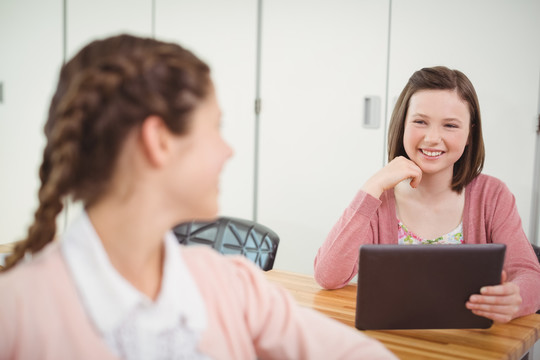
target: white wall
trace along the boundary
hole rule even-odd
[[[385,104],[388,15],[389,0],[341,0],[332,2],[319,0],[268,0],[263,7],[262,92],[259,221],[275,229],[282,239],[275,267],[311,274],[313,257],[333,223],[367,177],[383,164],[385,136],[384,129],[366,129],[361,126],[363,96],[378,95]],[[538,81],[540,69],[540,2],[536,0],[494,1],[392,0],[392,13],[388,100],[390,106],[412,72],[422,67],[442,64],[463,70],[476,86],[480,98],[487,149],[486,172],[503,179],[515,194],[525,230],[529,230],[535,117],[538,104]],[[151,35],[153,21],[157,37],[179,41],[211,64],[224,115],[224,134],[236,150],[236,156],[224,170],[222,189],[222,214],[250,218],[253,210],[253,104],[255,93],[256,0],[235,0],[224,5],[220,0],[188,1],[155,0],[155,20],[151,0],[86,1],[67,0],[67,52],[69,57],[90,39],[126,31],[141,35]],[[0,243],[11,242],[24,236],[36,205],[37,173],[43,145],[42,126],[61,62],[62,46],[62,0],[1,0],[0,5],[0,82],[4,83],[4,100],[0,109]]]
[[[397,97],[410,75],[421,67],[443,65],[461,70],[469,77],[476,89],[479,98],[486,151],[485,173],[495,176],[504,181],[515,195],[519,212],[522,218],[524,231],[529,234],[535,141],[535,128],[538,105],[538,80],[540,76],[540,0],[509,1],[505,0],[456,0],[451,2],[427,0],[393,0],[389,97]]]
[[[234,155],[227,163],[221,176],[220,197],[220,213],[232,216],[250,219],[253,213],[254,131],[254,113],[256,74],[256,54],[257,2],[252,0],[229,0],[225,1],[205,0],[156,0],[156,37],[180,43],[200,57],[211,67],[211,75],[215,85],[222,112],[222,131],[224,138],[234,147]]]
[[[383,105],[385,98],[388,16],[389,0],[336,0],[331,2],[324,0],[273,0],[264,3],[263,19],[261,97],[262,101],[260,148],[259,222],[275,230],[281,239],[274,267],[311,274],[315,255],[330,229],[366,179],[382,165],[382,154],[385,134],[383,125],[375,129],[363,127],[363,99],[367,96],[378,95]]]
[[[25,236],[37,204],[37,191],[39,187],[38,171],[45,139],[42,130],[62,60],[62,0],[1,0],[0,8],[0,80],[3,84],[3,101],[0,106],[0,243],[6,243],[21,239]]]

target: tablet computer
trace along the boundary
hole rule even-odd
[[[465,305],[471,294],[479,294],[481,287],[500,284],[506,246],[502,244],[464,244],[462,245],[364,245],[360,247],[358,277],[356,313],[356,327],[362,330],[407,329],[489,328],[492,324],[491,320],[473,314]]]

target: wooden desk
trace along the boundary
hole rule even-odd
[[[377,339],[401,359],[520,359],[535,343],[540,337],[540,315],[535,314],[514,320],[507,324],[495,324],[489,329],[409,330],[364,331],[367,335]],[[276,270],[270,270],[266,276],[271,282],[280,284],[288,290],[300,305],[315,309],[347,325],[354,327],[356,301],[356,285],[352,284],[338,290],[323,290],[312,277],[304,275]]]
[[[5,244],[0,244],[0,254],[9,253],[11,253],[13,250],[16,244],[17,243],[9,243]]]
[[[17,243],[10,243],[6,244],[0,244],[0,261],[2,256],[3,257],[5,253],[6,255],[12,252],[16,244]],[[0,262],[0,269],[3,269],[3,265],[2,267],[3,262]]]

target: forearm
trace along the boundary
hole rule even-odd
[[[314,272],[316,281],[325,288],[332,289],[343,287],[356,275],[358,266],[358,253],[360,245],[374,242],[374,236],[370,225],[371,219],[375,216],[381,201],[369,195],[362,191],[360,191],[331,230],[326,240],[318,251],[314,263]]]

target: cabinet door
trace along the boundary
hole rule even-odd
[[[504,181],[515,195],[524,230],[529,232],[535,141],[535,121],[538,97],[538,76],[540,68],[540,22],[538,18],[540,11],[540,1],[533,0],[508,1],[504,0],[452,1],[414,0],[393,0],[392,5],[392,28],[390,57],[389,96],[391,105],[414,71],[427,66],[444,65],[464,72],[476,88],[480,103],[486,154],[485,173],[495,176]]]
[[[94,40],[123,33],[146,37],[152,37],[152,0],[117,0],[113,1],[103,0],[88,1],[84,0],[66,0],[66,56],[68,60],[72,57],[83,47]],[[64,224],[59,229],[60,233],[82,210],[82,203],[68,202],[60,218]]]
[[[0,244],[20,240],[26,236],[28,227],[33,219],[33,214],[37,206],[37,193],[40,183],[38,173],[42,158],[42,152],[45,142],[43,127],[47,116],[49,103],[55,86],[62,59],[62,0],[57,0],[1,0],[0,5],[0,81],[2,88],[2,94],[0,102],[0,173],[2,177],[0,189]]]
[[[66,17],[67,21],[66,30],[66,35],[67,57],[70,58],[82,47],[91,41],[103,37],[125,33],[142,36],[150,37],[152,34],[152,0],[116,0],[112,1],[104,0],[66,0]]]
[[[257,0],[203,0],[199,1],[179,0],[156,0],[156,38],[177,42],[192,51],[211,67],[211,74],[223,113],[222,122],[222,134],[232,147],[235,153],[225,166],[221,179],[220,198],[220,214],[251,219],[253,210],[254,116],[256,61]]]
[[[380,99],[382,123],[385,94],[389,2],[377,0],[339,0],[335,1],[315,0],[272,0],[264,3],[263,20],[261,93],[262,101],[260,148],[259,198],[258,221],[275,230],[281,238],[275,268],[313,274],[313,261],[316,253],[331,228],[362,185],[383,163],[384,126],[373,128],[363,128],[364,97],[376,96]]]

